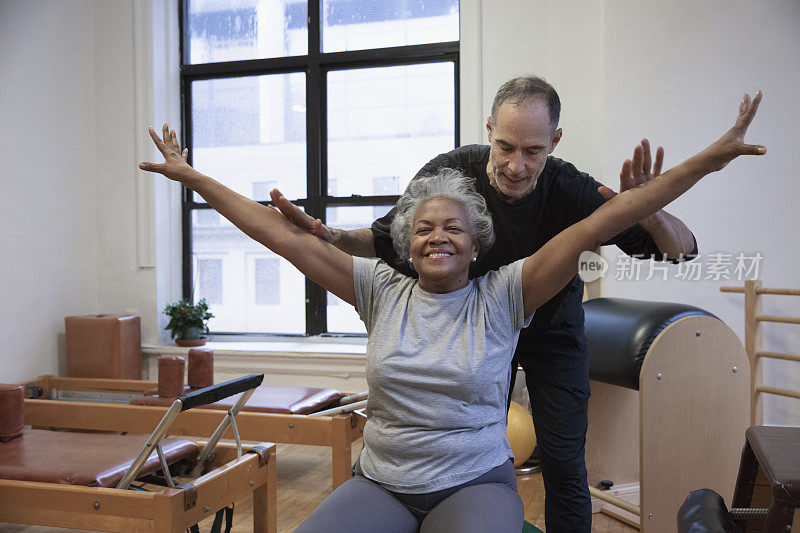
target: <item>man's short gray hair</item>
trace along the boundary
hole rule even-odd
[[[408,261],[410,253],[410,241],[413,228],[414,215],[421,204],[436,197],[448,197],[460,203],[464,206],[468,219],[468,223],[479,248],[481,254],[488,250],[494,242],[493,221],[483,196],[476,192],[473,179],[467,177],[458,170],[443,167],[436,174],[418,178],[412,181],[398,202],[393,220],[390,227],[390,233],[396,253],[401,260]]]
[[[557,92],[550,84],[541,77],[533,76],[520,76],[505,82],[498,90],[491,108],[491,118],[495,119],[501,105],[506,102],[517,105],[536,98],[540,98],[547,104],[551,127],[554,132],[557,128],[560,117],[561,103]]]

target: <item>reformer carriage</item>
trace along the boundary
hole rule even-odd
[[[83,429],[79,421],[97,414],[84,409],[84,404],[64,402],[58,418],[47,417],[26,402],[24,424],[36,427],[0,444],[0,521],[105,531],[142,531],[181,532],[214,515],[219,527],[230,503],[253,494],[253,532],[277,532],[275,444],[263,443],[244,450],[238,434],[235,417],[264,375],[251,375],[196,391],[176,399],[166,411],[127,431],[142,432],[145,428],[150,437],[63,431],[63,429]],[[174,433],[174,423],[186,418],[193,408],[242,392],[237,402],[223,415],[217,411],[209,440],[164,439],[165,435]],[[218,442],[230,427],[234,435],[235,445]],[[7,387],[4,397],[23,396],[19,387]]]
[[[337,395],[332,403],[330,394],[322,394],[323,389],[266,387],[260,386],[253,394],[237,418],[240,435],[246,440],[266,440],[270,442],[331,447],[332,489],[351,477],[352,461],[352,443],[362,437],[364,418],[354,413],[354,409],[363,407],[365,395],[352,395],[346,400]],[[28,398],[25,409],[47,423],[70,417],[70,422],[76,429],[145,432],[164,414],[166,407],[155,402],[150,405],[127,405],[132,398],[141,398],[158,386],[156,381],[41,376],[27,384]],[[172,434],[194,436],[213,430],[218,414],[207,406],[186,413],[173,424]],[[72,412],[73,402],[54,399],[67,397],[76,400],[84,407],[80,412]]]

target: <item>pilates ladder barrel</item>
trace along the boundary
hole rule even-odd
[[[745,297],[744,307],[745,313],[745,349],[751,369],[750,398],[750,426],[763,425],[763,409],[761,399],[763,394],[769,394],[800,399],[800,390],[791,390],[767,386],[763,384],[763,369],[760,363],[763,358],[779,359],[800,362],[800,355],[762,350],[762,324],[766,322],[775,323],[800,324],[800,317],[794,317],[767,315],[762,314],[762,295],[775,295],[800,296],[800,289],[786,289],[764,288],[760,280],[748,280],[743,287],[721,287],[720,291],[726,293],[743,293]]]
[[[716,317],[705,315],[693,315],[679,318],[660,330],[649,345],[638,376],[638,390],[593,380],[587,437],[587,465],[590,487],[603,479],[613,479],[616,486],[638,488],[640,505],[614,499],[612,491],[591,490],[593,496],[631,513],[625,520],[638,526],[645,533],[672,533],[675,529],[675,516],[687,493],[697,486],[709,486],[730,500],[741,452],[740,438],[748,425],[748,406],[749,367],[742,343],[731,329]],[[604,507],[603,512],[617,516]]]

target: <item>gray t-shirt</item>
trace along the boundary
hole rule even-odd
[[[513,456],[506,438],[506,403],[511,359],[521,330],[533,317],[524,317],[521,276],[523,259],[468,282],[467,286],[451,293],[435,294],[419,288],[417,280],[399,273],[381,260],[355,257],[354,262],[354,282],[358,312],[368,331],[366,370],[369,393],[363,449],[360,456],[360,467],[366,476],[392,491],[406,493],[424,493],[437,491],[464,483],[501,464]]]

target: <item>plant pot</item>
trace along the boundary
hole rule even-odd
[[[205,345],[207,338],[203,335],[204,329],[193,327],[187,327],[182,333],[180,337],[175,339],[176,344],[181,347],[195,347]]]
[[[201,346],[205,344],[208,338],[192,339],[184,339],[176,338],[175,341],[176,345],[180,347],[196,347]]]

